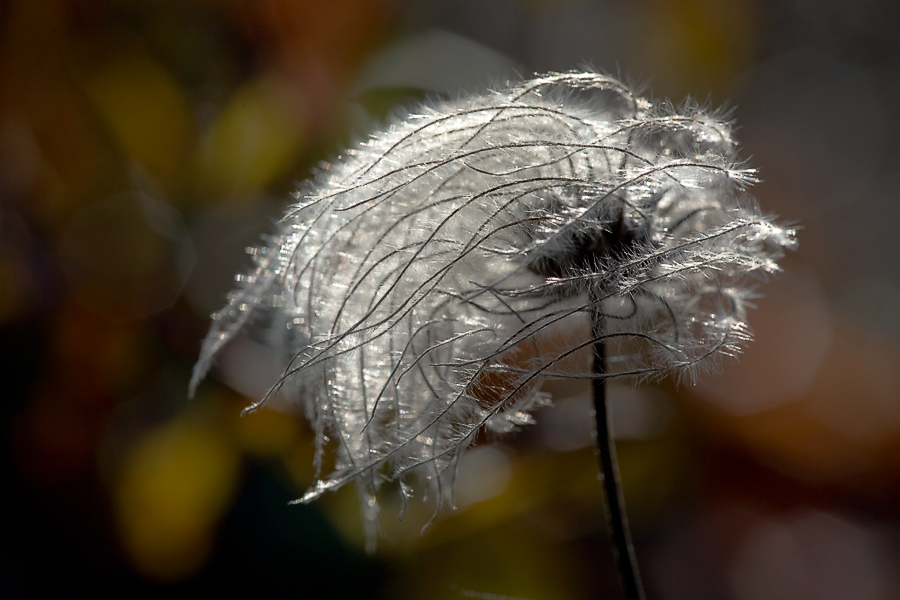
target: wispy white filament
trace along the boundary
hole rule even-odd
[[[261,309],[274,314],[274,337],[294,358],[269,395],[284,385],[295,386],[316,433],[318,481],[300,500],[306,502],[353,479],[358,484],[370,529],[377,519],[376,489],[386,480],[398,480],[405,499],[422,480],[438,508],[452,486],[458,458],[482,427],[502,432],[531,421],[530,411],[544,400],[539,388],[546,378],[593,378],[589,365],[574,358],[592,345],[589,296],[598,303],[606,324],[604,339],[628,350],[609,376],[690,373],[716,355],[736,353],[749,336],[745,318],[749,274],[773,272],[784,248],[794,245],[794,234],[761,215],[744,189],[755,177],[738,161],[729,124],[698,108],[651,104],[614,79],[594,73],[551,74],[491,94],[425,107],[348,151],[298,195],[269,244],[255,252],[256,267],[215,318],[195,370],[192,387],[205,375],[215,354]]]

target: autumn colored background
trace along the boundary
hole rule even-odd
[[[421,536],[429,509],[415,504],[401,522],[393,495],[385,496],[384,535],[374,557],[364,554],[357,497],[351,487],[306,506],[287,506],[312,480],[312,438],[302,418],[268,409],[241,419],[240,409],[260,396],[274,369],[263,348],[249,339],[221,358],[220,368],[189,402],[186,385],[209,319],[249,260],[245,253],[283,212],[295,183],[386,118],[419,100],[482,90],[513,75],[593,66],[641,85],[652,96],[732,105],[744,154],[762,174],[756,192],[763,208],[800,225],[800,251],[785,261],[785,273],[765,286],[750,321],[758,337],[741,360],[695,386],[667,383],[612,387],[625,489],[648,595],[658,600],[900,600],[900,35],[900,5],[893,1],[537,0],[10,0],[0,5],[0,412],[3,427],[0,597],[27,598],[86,589],[128,594],[247,592],[309,598],[477,598],[578,599],[619,597],[591,444],[589,401],[578,394],[538,413],[539,424],[469,451],[461,466],[456,511],[447,511]]]

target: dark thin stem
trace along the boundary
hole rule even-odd
[[[645,597],[632,541],[622,491],[615,445],[609,414],[604,378],[597,377],[592,380],[596,431],[596,444],[601,471],[609,528],[612,536],[620,577],[627,600],[645,600]],[[591,303],[594,308],[591,316],[593,337],[597,340],[594,344],[593,374],[606,375],[605,345],[603,341],[604,329],[604,320],[598,303],[591,297]]]

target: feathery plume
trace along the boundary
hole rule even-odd
[[[378,513],[376,491],[384,481],[397,480],[405,502],[417,482],[423,482],[438,508],[451,491],[458,458],[482,427],[502,433],[531,422],[533,409],[547,401],[540,387],[546,379],[676,375],[689,378],[718,356],[735,355],[750,338],[745,315],[753,277],[777,271],[782,250],[795,244],[794,233],[761,214],[745,190],[756,178],[738,159],[730,126],[718,116],[691,105],[678,110],[668,103],[652,104],[615,79],[595,73],[550,74],[488,94],[423,107],[352,148],[300,192],[267,245],[255,251],[255,268],[214,317],[192,380],[192,391],[208,370],[215,355],[260,309],[272,311],[272,339],[290,355],[290,364],[266,396],[247,409],[256,410],[284,385],[294,386],[316,436],[317,483],[298,501],[307,502],[352,480],[359,486],[368,533],[374,535]],[[599,342],[614,344],[623,353],[611,371],[597,372],[583,359]]]

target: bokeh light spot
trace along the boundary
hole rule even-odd
[[[149,57],[138,54],[127,54],[110,61],[86,79],[85,90],[101,117],[125,153],[135,159],[156,174],[166,174],[179,166],[188,140],[193,133],[189,105],[182,90],[166,71]]]
[[[114,491],[115,506],[121,540],[136,569],[148,577],[159,580],[177,580],[193,574],[204,564],[212,544],[213,528],[231,501],[238,480],[239,452],[223,433],[210,424],[188,417],[165,424],[137,442],[124,466]]]
[[[238,193],[262,188],[289,167],[302,143],[303,124],[300,107],[294,102],[284,86],[263,78],[246,84],[234,94],[202,142],[198,159],[201,173],[200,177],[212,193]]]

